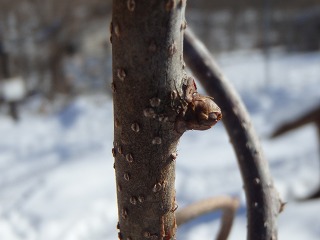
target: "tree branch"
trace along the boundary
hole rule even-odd
[[[271,136],[271,138],[275,138],[284,134],[290,131],[294,130],[307,124],[315,123],[313,124],[315,124],[317,128],[318,137],[319,151],[320,149],[320,106],[316,106],[316,107],[300,116],[288,122],[284,123],[276,129],[274,131]],[[313,199],[320,198],[320,185],[317,190],[310,195],[301,199],[297,200],[302,201]]]
[[[176,217],[177,225],[179,226],[200,216],[206,214],[219,210],[223,210],[223,214],[221,220],[221,226],[216,239],[219,240],[226,240],[228,237],[232,226],[236,211],[239,205],[239,200],[237,199],[226,196],[221,196],[219,197],[215,197],[208,199],[203,200],[192,204],[180,210],[176,213]]]
[[[236,154],[242,177],[247,200],[248,222],[248,232],[247,239],[252,240],[273,240],[277,239],[277,235],[276,218],[281,208],[282,204],[277,192],[274,187],[267,162],[264,157],[257,137],[250,120],[249,115],[239,96],[226,78],[221,72],[205,47],[190,31],[186,31],[184,42],[184,59],[194,74],[201,82],[209,94],[214,97],[219,106],[221,107],[223,116],[223,122],[226,128]]]
[[[182,53],[185,21],[184,15],[186,0],[175,1],[171,0],[162,1],[154,0],[145,0],[137,1],[133,0],[119,1],[114,0],[112,22],[110,26],[112,43],[113,77],[112,85],[114,105],[114,147],[112,151],[115,161],[114,165],[116,177],[119,222],[118,226],[120,239],[142,239],[147,238],[169,240],[175,239],[176,226],[175,215],[175,188],[174,190],[176,149],[179,139],[186,130],[205,130],[210,128],[221,119],[220,109],[211,98],[197,93],[194,80],[185,73]]]
[[[181,135],[174,130],[174,120],[178,114],[173,108],[177,107],[178,101],[173,103],[171,93],[181,86],[184,75],[182,64],[182,55],[183,33],[180,29],[181,22],[184,21],[185,1],[178,7],[175,1],[144,0],[140,1],[130,0],[122,1],[114,0],[112,22],[110,27],[112,40],[113,80],[112,84],[114,108],[114,147],[112,151],[115,158],[115,169],[117,189],[118,210],[119,222],[118,226],[120,239],[161,239],[170,240],[175,238],[176,226],[173,209],[175,205],[175,162],[172,156],[176,155],[176,146]]]
[[[274,138],[284,134],[295,129],[307,124],[312,123],[319,124],[320,120],[320,105],[318,106],[293,120],[285,123],[279,127],[272,133],[271,137]]]

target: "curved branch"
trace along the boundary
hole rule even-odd
[[[215,197],[199,201],[188,206],[182,209],[176,213],[176,217],[177,225],[179,226],[200,216],[209,213],[219,210],[223,210],[223,214],[221,220],[221,227],[217,236],[216,240],[223,240],[227,239],[231,229],[235,215],[236,211],[239,206],[239,199],[233,198],[226,196],[221,196],[219,197]]]
[[[239,96],[226,78],[221,72],[205,47],[190,31],[186,31],[184,42],[184,58],[194,75],[198,78],[210,95],[215,97],[215,100],[222,110],[223,118],[223,122],[226,128],[237,156],[237,158],[244,184],[247,202],[248,220],[248,234],[247,239],[252,240],[264,240],[277,239],[277,235],[276,218],[280,210],[282,203],[274,186],[269,170],[268,164],[264,157],[257,137],[250,120],[249,115]]]

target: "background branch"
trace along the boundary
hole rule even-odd
[[[274,131],[271,136],[273,138],[277,137],[295,129],[303,126],[310,123],[315,123],[316,125],[320,125],[320,105],[291,121],[284,123],[276,129]],[[320,135],[320,131],[319,129],[319,133]]]
[[[192,204],[182,209],[176,213],[176,217],[177,225],[179,226],[198,217],[218,210],[222,210],[223,214],[221,218],[221,226],[216,239],[219,240],[224,240],[228,238],[233,222],[235,215],[236,211],[239,206],[239,199],[233,198],[226,196],[218,196],[220,197],[215,197],[203,200]]]
[[[317,129],[318,137],[319,151],[320,149],[320,105],[318,106],[298,117],[297,118],[290,121],[284,123],[274,130],[274,131],[271,136],[271,138],[275,138],[301,127],[307,124],[315,124],[315,125]],[[307,200],[311,199],[320,198],[320,185],[317,190],[310,195],[301,199],[297,199],[300,200]]]
[[[231,142],[236,153],[238,162],[243,180],[246,195],[248,218],[248,234],[247,239],[253,240],[272,239],[277,239],[277,235],[276,218],[280,210],[282,203],[274,186],[269,170],[268,164],[264,157],[256,134],[251,123],[248,113],[239,96],[226,78],[221,72],[205,46],[188,30],[185,32],[184,47],[184,58],[187,64],[194,74],[199,80],[210,95],[214,97],[217,104],[221,107],[223,116],[223,122],[227,130]]]

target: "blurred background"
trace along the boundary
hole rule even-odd
[[[111,151],[113,138],[113,122],[111,84],[111,49],[109,29],[112,2],[108,0],[9,0],[0,0],[0,239],[8,240],[99,239],[117,239],[116,227],[117,217],[115,183]],[[318,0],[207,1],[203,0],[194,1],[189,0],[186,15],[188,25],[210,50],[225,74],[240,94],[249,111],[260,138],[280,195],[288,203],[286,209],[279,219],[279,239],[320,239],[320,222],[317,214],[320,210],[319,194],[320,184],[319,146],[320,64],[320,4]],[[180,207],[200,199],[223,194],[239,197],[241,204],[230,239],[245,239],[246,225],[245,202],[237,161],[221,122],[215,128],[205,132],[187,132],[181,140],[177,165],[177,199]],[[205,216],[182,227],[178,232],[178,239],[213,239],[218,228],[220,213]]]

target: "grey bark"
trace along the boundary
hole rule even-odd
[[[194,35],[186,31],[184,42],[184,57],[187,64],[190,68],[195,76],[199,79],[207,91],[215,100],[222,109],[223,118],[223,122],[227,130],[231,142],[236,153],[239,166],[244,184],[247,204],[248,230],[247,240],[273,240],[277,239],[277,233],[276,218],[278,214],[282,209],[283,205],[274,187],[267,162],[263,155],[258,139],[250,120],[249,115],[239,96],[231,85],[227,78],[223,75],[208,51],[203,44],[196,39]]]
[[[174,131],[174,122],[177,115],[176,107],[180,104],[175,99],[180,89],[184,75],[182,51],[183,47],[183,32],[180,25],[184,22],[185,1],[168,1],[146,0],[136,1],[132,0],[122,1],[114,0],[111,28],[112,53],[113,57],[113,81],[112,85],[114,106],[114,145],[113,152],[115,159],[115,171],[116,177],[119,221],[118,226],[120,239],[175,239],[176,226],[174,213],[175,207],[175,189],[174,191],[176,147],[181,134]]]

